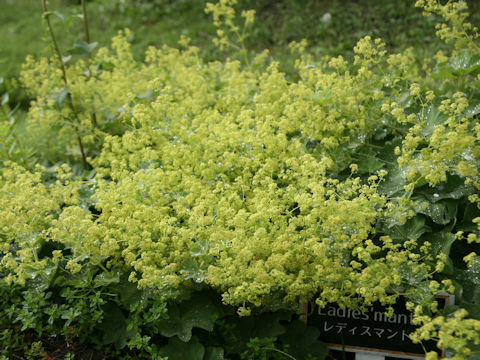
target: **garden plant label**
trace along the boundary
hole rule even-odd
[[[321,333],[320,338],[328,344],[330,348],[339,349],[344,348],[348,351],[370,351],[383,353],[387,355],[417,359],[424,358],[425,351],[437,351],[439,355],[443,355],[436,347],[436,342],[431,340],[423,343],[414,343],[408,336],[418,328],[413,322],[414,314],[406,309],[406,297],[400,296],[392,307],[394,312],[388,317],[386,307],[377,302],[370,306],[365,311],[342,308],[338,305],[329,303],[324,308],[317,306],[307,314],[307,324],[316,327]],[[452,297],[441,295],[436,298],[439,308],[444,307],[452,302]]]

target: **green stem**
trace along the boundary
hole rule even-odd
[[[86,170],[87,168],[87,162],[85,153],[83,145],[78,128],[75,125],[75,129],[77,136],[77,138],[79,145],[81,153],[82,160],[82,164],[83,170]]]
[[[109,272],[103,264],[99,263],[97,265],[106,273],[108,273]]]
[[[82,11],[83,15],[83,20],[85,36],[85,41],[88,43],[90,43],[90,39],[88,25],[87,13],[86,12],[85,1],[83,0],[81,0]]]
[[[7,120],[8,118],[8,114],[6,110],[3,105],[0,105],[0,107],[2,111],[2,112],[5,116]]]
[[[47,2],[46,0],[42,0],[42,8],[51,40],[56,54],[59,60],[62,73],[62,78],[64,83],[67,88],[68,84],[67,74],[64,62],[63,62],[61,53],[53,31],[48,12]],[[81,141],[80,133],[77,126],[73,125],[76,133],[82,158],[82,166],[85,171],[87,168],[87,163],[82,140]],[[67,95],[70,101],[70,105],[73,112],[76,118],[78,117],[74,108],[72,94],[68,91]]]
[[[270,350],[275,351],[282,354],[283,355],[290,359],[296,360],[297,359],[287,353],[282,351],[275,348],[269,348],[265,347],[264,349],[266,350]]]
[[[375,144],[370,144],[366,143],[365,145],[372,148],[377,149],[383,149],[383,148],[382,146],[374,145]]]
[[[62,59],[61,53],[56,40],[50,20],[50,14],[47,14],[48,11],[47,4],[46,0],[42,0],[42,9],[45,15],[44,16],[46,20],[49,33],[53,46],[59,61],[62,73],[63,80],[66,86],[68,82],[67,78],[65,65]]]
[[[250,62],[248,58],[248,54],[244,41],[244,34],[241,35],[238,30],[238,29],[235,28],[234,31],[241,46],[240,50],[243,54],[245,62],[248,67],[250,67]]]
[[[83,17],[83,22],[85,37],[85,42],[90,45],[90,38],[89,31],[87,14],[86,10],[85,1],[81,0],[82,11]],[[91,62],[91,57],[90,53],[87,53],[87,58],[88,72],[89,76],[87,77],[92,77]],[[96,113],[93,111],[91,115],[92,123],[95,127],[97,123]]]
[[[2,142],[2,144],[5,148],[5,153],[7,156],[8,160],[11,160],[11,156],[9,152],[7,144],[4,142]]]

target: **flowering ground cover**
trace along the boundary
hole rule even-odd
[[[20,140],[12,134],[12,115],[5,110],[0,132],[0,300],[0,354],[5,358],[103,357],[132,359],[332,359],[317,329],[298,321],[298,303],[312,302],[324,308],[328,303],[362,311],[377,301],[386,307],[386,316],[392,316],[394,302],[402,295],[418,329],[409,335],[414,342],[435,341],[439,350],[447,349],[455,359],[478,359],[480,338],[479,275],[480,171],[480,53],[477,28],[469,22],[466,2],[417,1],[415,6],[433,25],[436,35],[445,44],[432,57],[412,48],[391,50],[382,39],[364,35],[345,56],[319,56],[302,40],[289,42],[290,57],[283,63],[268,51],[255,51],[247,46],[248,36],[255,31],[255,11],[238,8],[233,0],[206,3],[205,13],[213,18],[213,39],[219,59],[206,59],[190,38],[181,36],[177,46],[149,47],[141,60],[132,51],[130,30],[121,30],[108,47],[96,46],[87,35],[67,53],[59,46],[47,1],[42,2],[47,33],[52,42],[52,57],[26,58],[19,80],[32,100]],[[455,304],[440,308],[435,297],[440,293],[455,294]],[[426,359],[437,359],[437,352],[430,350]]]

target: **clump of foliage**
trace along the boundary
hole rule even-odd
[[[243,45],[254,20],[254,11],[242,11],[238,18],[234,0],[223,0],[205,7],[217,28],[215,44],[233,55],[225,60],[205,62],[186,37],[181,39],[178,47],[149,48],[142,62],[133,58],[127,29],[113,39],[111,47],[97,50],[88,40],[77,43],[76,60],[66,64],[57,43],[53,58],[27,59],[20,80],[35,99],[28,114],[27,135],[35,147],[36,163],[27,162],[15,153],[1,154],[0,197],[0,285],[2,298],[0,329],[6,344],[5,356],[32,340],[55,335],[100,346],[113,354],[115,349],[127,349],[124,358],[214,359],[233,358],[325,358],[326,350],[315,331],[291,319],[300,301],[314,301],[321,306],[330,303],[362,309],[378,300],[390,310],[399,295],[406,296],[419,328],[411,337],[416,341],[437,340],[438,348],[452,351],[454,359],[475,359],[480,351],[479,252],[480,192],[480,53],[477,28],[468,23],[465,2],[416,1],[425,15],[438,17],[437,34],[450,50],[437,53],[434,59],[416,59],[411,48],[389,55],[384,41],[366,36],[356,44],[352,62],[340,56],[317,58],[307,52],[305,41],[291,43],[298,80],[289,80],[266,51],[254,55]],[[456,304],[440,310],[434,297],[440,292],[456,293]],[[14,341],[18,333],[26,333],[23,345]],[[436,359],[437,352],[430,352],[427,359]]]

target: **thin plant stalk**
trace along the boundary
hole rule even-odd
[[[42,9],[45,15],[44,16],[46,20],[47,26],[49,33],[54,49],[59,61],[62,73],[63,80],[66,85],[68,83],[67,78],[65,65],[62,59],[61,53],[57,43],[55,35],[51,24],[50,19],[48,12],[47,4],[46,0],[42,0]]]
[[[85,39],[86,43],[90,43],[90,39],[89,32],[87,15],[86,10],[85,1],[83,0],[81,0],[82,11],[83,15],[83,22],[85,35]]]
[[[0,108],[2,112],[5,116],[8,120],[8,114],[6,110],[2,104],[0,104]]]
[[[62,73],[62,78],[64,83],[68,88],[68,83],[67,74],[64,62],[63,62],[61,53],[57,42],[55,36],[50,20],[48,12],[47,2],[46,0],[42,0],[42,9],[45,15],[44,16],[46,20],[48,30],[54,49],[55,53],[59,60]],[[87,168],[87,162],[83,144],[78,127],[74,124],[72,124],[77,136],[78,141],[82,159],[82,166],[85,171]],[[69,99],[69,103],[76,118],[77,116],[73,104],[73,100],[70,92],[68,91],[67,95]]]
[[[83,23],[85,38],[85,42],[90,45],[90,39],[88,21],[85,3],[85,0],[81,0],[82,13],[83,17]],[[92,74],[91,65],[91,58],[90,53],[87,53],[88,75],[90,78]],[[93,125],[96,126],[97,122],[96,113],[92,111],[91,117]]]

